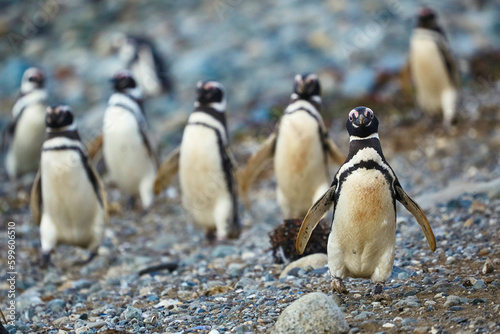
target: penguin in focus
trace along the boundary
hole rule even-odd
[[[39,169],[32,188],[30,201],[31,209],[35,223],[40,226],[42,260],[44,265],[49,264],[51,252],[60,244],[71,245],[89,249],[91,253],[88,262],[96,255],[104,233],[104,227],[108,220],[106,192],[99,176],[89,162],[85,148],[80,139],[70,107],[63,105],[48,107],[46,114],[46,137],[43,144]]]
[[[134,77],[146,96],[157,96],[166,93],[171,93],[174,89],[169,75],[167,66],[154,45],[152,41],[145,37],[134,36],[122,34],[115,40],[115,46],[118,50],[119,56],[125,64],[126,68],[130,70]]]
[[[20,91],[20,95],[12,110],[12,119],[3,134],[3,145],[7,150],[5,161],[6,170],[9,178],[14,179],[30,172],[36,172],[39,166],[40,154],[45,134],[45,112],[47,105],[47,92],[45,88],[45,76],[40,68],[30,67],[24,73],[22,79]]]
[[[294,91],[291,97],[291,102],[286,109],[276,130],[250,158],[242,175],[242,190],[245,201],[248,205],[246,194],[257,176],[266,166],[267,162],[274,158],[274,167],[277,183],[277,197],[284,219],[302,219],[311,205],[328,189],[330,179],[328,161],[330,159],[340,166],[344,161],[345,157],[329,136],[320,113],[321,107],[321,90],[319,78],[314,74],[295,75],[294,84]]]
[[[368,278],[377,283],[375,293],[382,293],[382,284],[391,275],[395,254],[396,214],[396,200],[402,203],[409,212],[414,216],[421,227],[432,251],[437,247],[432,229],[421,207],[408,196],[401,186],[397,177],[383,155],[378,134],[378,120],[371,109],[364,107],[358,107],[350,111],[346,125],[350,138],[349,152],[346,161],[337,172],[329,189],[309,210],[302,223],[296,242],[297,251],[302,254],[314,229],[323,215],[333,206],[333,221],[328,242],[328,264],[332,278],[332,287],[338,292],[346,292],[342,279],[347,277]]]
[[[459,77],[457,67],[455,61],[452,56],[447,38],[444,31],[437,22],[437,16],[436,12],[429,8],[422,8],[419,13],[417,25],[413,32],[410,42],[410,48],[409,57],[411,74],[416,90],[418,104],[425,111],[431,114],[435,114],[441,111],[443,114],[443,123],[446,128],[450,127],[455,118],[456,114],[457,100],[459,96]]]
[[[104,115],[103,138],[103,156],[112,181],[124,192],[131,196],[139,196],[142,204],[142,209],[149,209],[154,199],[153,186],[158,165],[155,148],[150,137],[150,132],[143,107],[142,93],[130,71],[121,71],[112,78],[114,92],[110,98]]]
[[[155,182],[155,193],[159,193],[167,187],[171,177],[178,169],[180,180],[183,207],[193,216],[196,223],[207,230],[207,236],[211,237],[214,232],[218,240],[224,240],[228,238],[239,238],[241,227],[238,212],[238,204],[237,183],[235,175],[235,161],[229,147],[229,140],[226,122],[226,99],[222,85],[215,81],[199,81],[197,85],[197,97],[194,110],[189,117],[188,122],[184,131],[180,147],[172,152],[162,164]]]

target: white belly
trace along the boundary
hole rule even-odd
[[[41,168],[43,211],[42,224],[41,229],[45,228],[50,231],[55,231],[56,244],[60,243],[87,247],[96,242],[95,235],[102,235],[105,214],[99,203],[95,192],[81,161],[79,153],[75,151],[46,151],[42,153]]]
[[[103,140],[103,151],[105,162],[110,174],[111,179],[125,192],[130,195],[138,195],[140,190],[141,183],[151,179],[151,190],[156,171],[155,165],[149,154],[141,136],[137,122],[133,114],[125,109],[118,107],[109,107],[106,111],[104,119]]]
[[[330,270],[333,275],[339,277],[348,276],[370,278],[376,281],[383,281],[390,276],[394,259],[395,234],[396,218],[392,196],[386,180],[381,172],[374,170],[358,170],[346,178],[336,205],[333,222],[328,244],[328,254]]]
[[[201,225],[210,228],[215,228],[215,209],[219,200],[226,198],[230,198],[222,166],[217,137],[214,130],[200,126],[194,125],[186,126],[183,136],[180,152],[179,173],[183,204],[187,211],[192,214],[196,222]],[[233,208],[226,208],[227,211]]]
[[[13,141],[6,157],[6,168],[10,177],[16,177],[28,172],[36,172],[39,164],[41,148],[42,147],[45,134],[45,106],[42,104],[35,104],[26,108],[17,123]]]
[[[440,53],[435,41],[418,36],[412,38],[410,45],[410,66],[413,80],[416,87],[418,104],[427,111],[432,112],[440,111],[442,106],[442,95],[444,91],[453,89],[446,67],[445,63]]]
[[[299,111],[283,117],[280,125],[274,160],[274,166],[276,175],[278,199],[285,219],[290,218],[302,218],[310,207],[328,188],[327,172],[325,168],[324,153],[321,144],[317,122],[304,111]]]

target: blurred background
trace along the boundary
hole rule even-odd
[[[344,128],[345,116],[352,107],[365,104],[373,108],[382,120],[382,125],[399,124],[423,117],[416,106],[410,78],[405,70],[410,38],[418,8],[424,4],[432,6],[439,13],[439,20],[446,32],[460,69],[462,94],[457,113],[467,122],[480,119],[481,109],[497,105],[500,73],[500,2],[491,0],[450,0],[428,3],[406,0],[366,1],[305,1],[279,0],[265,3],[244,0],[122,1],[95,0],[91,1],[37,0],[33,1],[3,1],[0,5],[0,104],[2,127],[6,125],[16,98],[23,71],[30,66],[40,66],[46,71],[51,102],[68,102],[77,114],[81,131],[86,139],[93,137],[102,126],[102,115],[111,92],[110,77],[126,66],[113,47],[117,34],[124,33],[148,37],[156,46],[157,50],[168,66],[168,71],[175,88],[175,93],[147,99],[146,108],[163,154],[179,143],[184,123],[192,109],[196,81],[203,79],[217,79],[227,88],[229,129],[235,141],[247,134],[268,134],[289,100],[294,74],[306,72],[319,73],[323,89],[325,121],[332,129],[334,139],[341,138],[341,146],[346,148]],[[488,112],[488,118],[496,118],[497,113]]]

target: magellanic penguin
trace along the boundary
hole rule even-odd
[[[416,90],[417,97],[417,101],[421,108],[427,112],[432,114],[442,111],[443,115],[443,123],[445,127],[450,127],[456,115],[456,108],[459,91],[459,80],[457,67],[451,53],[448,41],[443,30],[437,23],[437,14],[432,10],[428,8],[423,8],[419,13],[417,25],[413,32],[410,43],[410,51],[409,56],[411,73]]]
[[[301,254],[304,250],[312,232],[323,215],[333,206],[333,221],[328,243],[328,265],[333,279],[332,287],[339,292],[345,291],[341,278],[349,277],[370,278],[373,282],[382,283],[391,276],[395,254],[396,212],[396,199],[415,217],[422,228],[431,250],[435,251],[436,243],[432,229],[424,213],[417,203],[408,196],[401,186],[394,172],[387,162],[382,152],[378,134],[378,121],[371,109],[364,107],[358,107],[350,111],[346,125],[350,138],[348,158],[336,174],[330,188],[326,192],[309,210],[302,223],[296,242],[297,251]],[[377,285],[376,292],[381,292],[381,285]]]
[[[12,179],[14,179],[26,173],[37,171],[39,164],[40,155],[45,133],[45,112],[47,100],[47,93],[45,89],[45,77],[42,71],[38,68],[33,67],[26,70],[22,78],[21,89],[21,93],[12,110],[12,120],[7,127],[3,135],[3,146],[7,148],[7,153],[5,163],[8,176]]]
[[[167,187],[171,177],[179,170],[183,206],[193,217],[196,223],[206,229],[208,237],[215,232],[218,239],[223,240],[227,238],[238,238],[241,228],[238,213],[237,182],[235,175],[235,161],[229,147],[229,141],[226,120],[226,99],[222,85],[215,81],[199,81],[197,85],[197,99],[194,110],[190,116],[183,135],[180,147],[172,152],[162,164],[159,170],[155,183],[155,192],[159,193]]]
[[[153,186],[157,170],[158,162],[155,150],[151,140],[143,105],[141,89],[137,87],[136,82],[129,71],[121,71],[112,78],[115,93],[110,97],[104,117],[103,136],[103,156],[112,181],[123,191],[127,194],[133,196],[139,195],[143,209],[148,209],[154,200]]]
[[[131,72],[146,96],[157,96],[163,93],[168,93],[172,92],[173,88],[172,82],[169,76],[168,68],[153,44],[148,38],[122,34],[116,38],[114,43],[118,50],[120,58],[125,62],[125,65]]]
[[[108,220],[106,193],[99,176],[89,162],[85,148],[80,139],[71,109],[67,106],[61,105],[54,107],[48,107],[46,115],[46,136],[42,149],[40,166],[33,185],[30,202],[34,220],[40,227],[41,246],[43,263],[47,264],[50,259],[50,255],[57,245],[62,244],[78,246],[89,249],[91,253],[90,260],[96,255],[103,236],[104,227]]]
[[[327,190],[330,178],[328,160],[331,159],[340,165],[344,162],[345,157],[330,138],[320,113],[321,103],[319,78],[314,74],[296,75],[294,82],[294,92],[291,96],[291,102],[285,111],[276,130],[249,159],[246,167],[241,175],[241,187],[247,208],[249,204],[247,192],[258,175],[274,156],[274,166],[277,183],[277,197],[284,219],[302,219],[311,205]]]

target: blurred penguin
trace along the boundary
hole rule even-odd
[[[152,143],[143,106],[142,93],[132,75],[129,71],[122,71],[112,78],[113,87],[115,91],[110,98],[104,116],[103,139],[103,156],[111,178],[122,191],[132,196],[140,195],[143,209],[149,208],[154,198],[153,187],[158,163],[155,148]]]
[[[410,43],[410,68],[417,95],[417,101],[421,108],[427,112],[432,114],[442,111],[443,115],[443,123],[446,128],[450,127],[456,116],[456,106],[459,93],[459,81],[457,67],[450,50],[448,41],[443,30],[438,24],[436,12],[429,8],[422,8],[419,13],[417,25],[413,32]]]
[[[20,95],[12,110],[12,119],[3,134],[3,147],[7,149],[7,153],[5,163],[7,173],[10,179],[15,179],[26,173],[37,171],[39,164],[40,154],[45,132],[45,112],[47,100],[47,93],[45,89],[45,76],[41,69],[33,67],[26,69],[23,76],[21,84]]]
[[[249,159],[241,178],[241,187],[245,202],[248,208],[247,192],[258,175],[266,166],[268,161],[274,160],[274,166],[277,183],[277,197],[284,219],[292,219],[303,218],[309,208],[328,188],[330,179],[328,161],[330,159],[340,166],[344,161],[345,157],[329,136],[320,113],[321,107],[321,88],[319,79],[316,74],[309,73],[296,75],[294,79],[294,91],[291,96],[291,101],[284,113],[276,130]]]
[[[237,183],[235,173],[236,164],[229,147],[229,141],[226,122],[226,99],[222,85],[215,81],[200,81],[197,85],[197,99],[194,110],[189,117],[188,122],[184,131],[180,147],[172,152],[161,165],[155,183],[155,190],[157,194],[164,190],[168,185],[172,176],[179,172],[183,206],[194,218],[195,222],[206,229],[209,239],[215,234],[218,240],[222,240],[239,237],[241,228],[238,212]]]
[[[89,249],[91,253],[89,261],[95,256],[102,239],[105,224],[108,220],[106,194],[102,183],[97,173],[89,162],[85,148],[80,139],[71,109],[64,105],[47,108],[46,119],[47,134],[42,149],[40,167],[34,182],[31,194],[31,209],[35,223],[40,225],[40,232],[43,264],[47,265],[50,261],[50,255],[58,244],[73,245]]]
[[[115,46],[118,50],[120,58],[125,62],[125,66],[131,71],[134,77],[146,96],[157,96],[166,93],[171,93],[174,89],[168,73],[168,69],[165,63],[159,54],[152,41],[144,37],[133,36],[122,34],[115,41]]]

